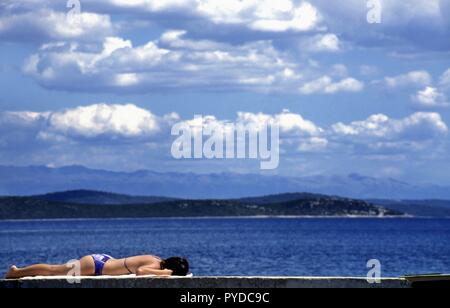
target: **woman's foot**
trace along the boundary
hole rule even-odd
[[[9,271],[8,272],[5,277],[7,279],[12,279],[17,278],[17,273],[19,269],[18,270],[17,266],[13,265],[14,266],[11,266]]]

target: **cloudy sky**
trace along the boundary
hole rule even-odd
[[[208,123],[223,124],[229,121],[243,123],[278,122],[281,127],[281,165],[274,173],[293,176],[359,174],[377,177],[390,177],[411,182],[450,183],[450,60],[450,0],[348,0],[344,1],[252,0],[82,0],[80,13],[65,0],[1,0],[0,8],[0,164],[61,166],[74,164],[103,169],[128,171],[146,169],[161,171],[259,173],[259,163],[250,161],[178,161],[171,158],[171,125],[181,121],[190,121],[196,115],[204,115]],[[377,7],[380,2],[381,23],[369,23]]]

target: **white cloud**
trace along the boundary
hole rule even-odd
[[[321,16],[317,9],[310,3],[305,1],[297,4],[296,1],[288,0],[280,0],[275,2],[271,0],[229,0],[225,1],[221,0],[171,0],[167,1],[155,0],[135,0],[131,1],[119,0],[109,0],[104,5],[110,4],[114,7],[124,9],[132,9],[138,11],[145,11],[154,14],[183,13],[184,17],[204,19],[210,22],[214,25],[237,25],[254,31],[271,32],[277,33],[290,31],[295,32],[302,32],[314,30],[318,27],[321,20]]]
[[[325,88],[325,93],[330,94],[332,94],[340,92],[359,92],[363,90],[364,88],[364,84],[360,81],[357,80],[353,78],[347,78],[335,83],[333,83],[329,85]]]
[[[209,115],[194,119],[184,121],[183,123],[195,130],[202,126],[204,130],[219,132],[223,134],[234,132],[229,130],[234,127],[238,128],[243,127],[255,132],[265,130],[269,127],[278,126],[280,130],[280,145],[285,154],[290,156],[295,155],[299,152],[317,152],[327,150],[328,141],[324,135],[324,130],[313,122],[304,118],[299,114],[293,113],[288,110],[285,110],[278,114],[272,114],[244,112],[238,112],[236,119],[232,121],[218,119],[217,116]],[[240,139],[236,139],[237,144],[243,141]],[[230,124],[235,125],[230,127]]]
[[[140,108],[132,104],[121,105],[111,104],[95,104],[60,111],[39,113],[33,112],[5,112],[0,114],[0,127],[10,128],[14,127],[29,128],[33,129],[31,136],[35,136],[42,141],[60,141],[73,138],[78,139],[104,138],[108,140],[144,138],[152,138],[175,121],[179,119],[178,115],[174,113],[161,117],[156,116],[148,110]]]
[[[382,4],[382,23],[375,26],[367,22],[366,17],[368,12],[367,1],[355,0],[349,0],[337,2],[333,2],[326,0],[314,0],[314,4],[324,17],[327,23],[327,27],[336,33],[340,33],[349,41],[356,45],[372,48],[394,49],[401,54],[413,50],[423,53],[429,51],[450,51],[449,30],[448,15],[450,8],[448,1],[434,0],[412,0],[408,1],[392,0],[380,0]]]
[[[440,84],[441,86],[446,88],[450,88],[450,69],[449,69],[441,76],[440,80]]]
[[[367,3],[359,0],[348,0],[343,3],[331,3],[327,0],[304,1],[300,0],[182,0],[90,0],[88,9],[97,14],[111,14],[118,27],[132,28],[140,23],[150,21],[165,29],[176,27],[187,30],[198,38],[220,37],[223,41],[233,41],[237,38],[241,41],[255,41],[260,39],[262,35],[271,39],[283,38],[287,35],[297,38],[305,33],[329,32],[338,33],[351,45],[379,48],[399,47],[397,52],[416,50],[417,51],[430,50],[449,51],[450,44],[448,40],[450,25],[446,17],[450,12],[450,5],[447,1],[433,0],[413,0],[409,1],[389,0],[381,0],[383,4],[383,23],[374,27],[367,22],[365,17],[368,11]],[[25,12],[35,12],[36,8],[45,7],[66,14],[66,8],[54,1],[46,0],[20,0],[1,3],[6,16],[15,15]]]
[[[423,90],[419,91],[414,95],[412,96],[412,100],[416,103],[418,107],[427,108],[433,108],[446,107],[450,106],[450,105],[445,94],[441,93],[437,88],[431,87],[427,87]]]
[[[328,147],[329,146],[329,142],[326,138],[320,137],[313,137],[303,142],[302,142],[298,148],[299,152],[321,152],[325,151]]]
[[[333,76],[340,77],[346,77],[349,75],[349,71],[346,65],[342,64],[336,64],[331,67],[331,72],[329,73]]]
[[[163,1],[159,0],[110,0],[104,2],[109,2],[118,7],[125,8],[130,8],[145,9],[143,10],[158,12],[167,10],[182,9],[189,9],[193,1],[187,0],[165,0]]]
[[[19,13],[2,16],[0,20],[0,38],[15,41],[37,41],[39,42],[53,40],[98,40],[114,32],[114,27],[110,18],[108,15],[102,15],[93,13],[83,12],[75,19],[71,20],[65,12],[60,12],[46,9],[27,11]]]
[[[38,131],[33,133],[43,140],[61,140],[61,138],[88,139],[103,137],[108,140],[127,139],[146,138],[151,139],[164,137],[168,142],[170,138],[169,127],[180,120],[179,114],[173,113],[160,117],[147,110],[132,104],[121,105],[115,104],[95,104],[87,106],[82,106],[66,110],[40,113],[34,112],[8,112],[0,113],[0,127],[11,127],[12,125],[24,127],[32,127]],[[272,115],[261,113],[239,112],[233,121],[219,119],[212,115],[206,115],[202,117],[204,126],[222,128],[225,132],[227,124],[232,123],[239,125],[243,125],[257,129],[270,125],[279,125],[281,138],[292,138],[298,142],[320,143],[319,140],[325,131],[311,121],[305,119],[299,114],[284,110],[282,113]],[[183,121],[190,126],[202,125],[198,118]]]
[[[236,33],[249,32],[257,32],[240,37],[250,41],[258,40],[258,32],[271,34],[271,38],[276,38],[278,34],[290,33],[294,35],[302,32],[330,31],[338,33],[354,44],[378,48],[385,46],[412,47],[418,47],[428,50],[449,50],[450,44],[447,39],[449,32],[449,23],[445,17],[450,11],[450,6],[445,1],[435,0],[413,0],[409,1],[389,0],[382,0],[383,14],[383,23],[374,27],[367,22],[365,18],[368,12],[367,3],[360,0],[349,0],[344,3],[325,0],[304,1],[300,0],[282,0],[278,1],[268,0],[174,0],[165,1],[157,0],[134,0],[130,1],[120,0],[96,0],[102,5],[97,5],[97,10],[117,13],[118,9],[125,14],[133,13],[139,18],[144,11],[151,16],[159,16],[155,21],[167,26],[167,19],[176,17],[178,26],[198,35],[214,36],[220,28],[221,34],[228,33],[223,38],[228,41],[232,37],[236,37]]]
[[[120,74],[116,75],[116,84],[120,87],[128,87],[133,86],[139,84],[139,78],[137,74],[133,73],[126,73],[124,74]]]
[[[329,94],[333,94],[341,92],[361,92],[364,88],[364,83],[360,81],[353,78],[347,78],[337,82],[333,81],[331,77],[327,76],[318,79],[304,84],[300,89],[301,94],[309,95],[318,93]]]
[[[231,88],[272,86],[271,79],[275,83],[275,77],[266,79],[276,72],[282,73],[287,68],[294,68],[293,64],[289,63],[267,43],[258,43],[235,47],[226,45],[223,49],[216,49],[213,43],[198,50],[193,41],[184,41],[172,32],[163,35],[161,44],[166,47],[161,47],[158,42],[150,42],[143,46],[133,47],[131,43],[120,38],[106,38],[102,52],[88,52],[78,49],[76,45],[66,44],[64,49],[58,48],[54,50],[42,50],[37,54],[30,57],[25,66],[25,72],[33,77],[46,86],[59,88],[77,83],[79,87],[95,90],[99,89],[103,90],[115,88],[119,91],[125,87],[149,91],[153,88],[213,87],[220,88],[225,86]],[[269,83],[257,84],[261,80],[269,80]],[[53,74],[47,74],[50,69]],[[171,44],[176,45],[172,50]]]
[[[374,115],[363,121],[356,121],[349,124],[339,123],[333,125],[329,133],[329,137],[335,142],[339,144],[352,144],[362,146],[368,151],[374,151],[385,150],[394,151],[393,154],[399,151],[403,151],[407,153],[411,151],[426,150],[436,142],[440,143],[445,140],[448,133],[448,127],[441,117],[438,113],[422,112],[417,112],[408,117],[401,119],[392,119],[383,114]]]
[[[185,49],[194,51],[216,50],[226,49],[228,47],[227,44],[214,42],[209,40],[190,40],[185,38],[187,31],[183,30],[169,30],[162,34],[159,40],[159,44],[164,47],[172,49]]]
[[[114,135],[126,137],[132,137],[144,135],[153,134],[160,130],[157,117],[147,110],[139,108],[134,105],[115,105],[99,104],[85,107],[81,107],[51,114],[48,118],[50,129],[60,133],[85,137],[94,137],[104,135]]]
[[[238,112],[237,123],[244,124],[244,125],[251,124],[260,125],[258,124],[273,125],[278,125],[282,134],[288,135],[303,136],[318,136],[324,131],[314,123],[308,120],[304,119],[301,115],[293,113],[288,110],[284,110],[281,114],[271,115],[260,113],[256,114],[254,113]]]
[[[0,116],[0,121],[1,125],[9,124],[25,125],[25,126],[30,125],[34,125],[35,123],[47,118],[48,117],[48,113],[31,112],[3,112],[1,118]]]
[[[288,0],[277,1],[276,3],[270,0],[264,0],[262,1],[258,1],[259,5],[257,8],[255,21],[251,22],[250,27],[251,29],[260,31],[277,32],[282,32],[291,31],[300,32],[314,30],[318,25],[321,19],[318,11],[314,6],[307,2],[303,2],[297,7],[295,7],[292,1]],[[217,0],[216,1],[226,2],[227,1]]]
[[[338,37],[334,34],[325,34],[327,35],[322,35],[318,37],[320,39],[318,39],[313,47],[313,50],[320,51],[339,51],[340,49],[340,42]]]
[[[303,85],[300,89],[301,93],[306,95],[313,94],[320,92],[323,92],[324,89],[332,83],[332,79],[328,76],[324,76],[324,77],[318,79],[307,83]]]
[[[219,119],[213,115],[206,115],[201,118],[197,118],[184,121],[188,126],[195,127],[203,125],[204,127],[213,128],[224,131],[227,131],[227,125],[231,123],[239,126],[241,125],[254,130],[266,129],[267,127],[277,125],[280,129],[281,138],[289,138],[300,139],[320,136],[325,131],[313,122],[303,118],[300,114],[293,113],[288,110],[285,110],[278,114],[253,113],[251,112],[238,112],[236,119],[232,121]]]
[[[15,156],[22,155],[27,152],[27,147],[37,147],[39,146],[36,141],[37,135],[39,132],[45,125],[47,114],[43,113],[29,112],[0,112],[0,151],[5,152],[13,151]]]
[[[300,51],[303,52],[315,53],[320,52],[337,52],[341,49],[340,45],[341,45],[340,41],[337,35],[333,34],[320,34],[313,36],[302,39],[300,39],[299,46]]]
[[[44,45],[37,53],[29,57],[24,66],[24,72],[34,78],[45,87],[53,89],[67,90],[132,92],[147,92],[157,89],[193,89],[224,90],[222,89],[258,92],[271,92],[298,93],[298,88],[319,74],[320,67],[310,68],[303,73],[300,69],[301,63],[289,54],[275,49],[270,41],[262,41],[238,45],[234,45],[206,40],[198,40],[187,39],[185,31],[170,30],[162,34],[161,38],[141,46],[133,46],[132,42],[118,37],[107,37],[100,48],[87,48],[77,43],[61,43]],[[363,88],[363,83],[350,77],[335,82],[324,76],[326,85],[315,91],[308,90],[312,85],[305,84],[302,92],[310,94],[321,93],[332,94],[340,92],[360,92]],[[342,73],[343,65],[338,67]]]
[[[403,87],[418,87],[427,86],[432,84],[432,76],[426,71],[413,71],[406,74],[401,75],[393,77],[386,77],[384,80],[385,85],[389,88],[393,89]]]

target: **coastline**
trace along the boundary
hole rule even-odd
[[[376,216],[219,216],[189,217],[158,217],[136,218],[128,217],[106,218],[72,218],[38,219],[10,219],[0,220],[0,223],[5,222],[7,223],[12,222],[45,222],[84,221],[125,221],[134,220],[139,221],[154,220],[158,221],[165,220],[267,220],[271,219],[292,220],[298,219],[311,220],[315,219],[332,220],[334,219],[339,220],[352,220],[356,219],[377,220],[386,220],[384,219],[393,220],[397,219],[436,220],[448,220],[450,217],[413,216],[411,215],[403,215],[401,216],[382,216],[384,217]]]

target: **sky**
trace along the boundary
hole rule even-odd
[[[191,121],[196,114],[204,116],[207,125],[220,126],[226,123],[280,123],[281,155],[279,168],[265,173],[294,176],[362,174],[367,176],[396,179],[416,183],[450,184],[450,60],[450,0],[349,0],[345,1],[249,0],[22,0],[16,1],[2,0],[0,4],[0,165],[43,165],[54,167],[77,165],[117,171],[152,170],[164,172],[235,173],[260,173],[259,162],[247,160],[175,160],[170,153],[172,141],[171,128],[175,123]]]

